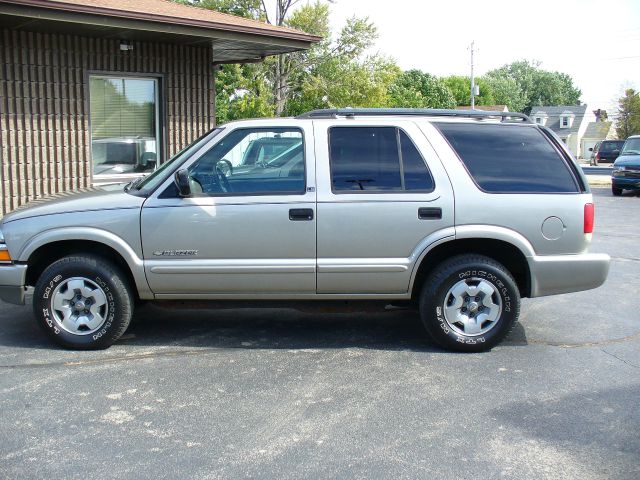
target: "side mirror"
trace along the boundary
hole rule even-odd
[[[177,171],[174,175],[174,181],[178,189],[179,195],[182,197],[187,197],[191,195],[191,189],[189,179],[189,173],[187,169],[182,169]]]
[[[592,152],[593,150],[593,148],[589,148],[588,151]]]
[[[230,161],[226,159],[222,159],[217,162],[216,166],[216,170],[218,170],[227,177],[232,174],[233,170],[233,167]]]

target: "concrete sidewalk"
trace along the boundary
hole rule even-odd
[[[595,187],[611,187],[611,177],[609,173],[603,174],[597,174],[589,173],[585,172],[588,181],[590,186]],[[592,167],[590,164],[589,160],[582,159],[578,159],[578,164],[584,168],[591,169]],[[610,164],[599,165],[605,167]]]
[[[611,187],[611,176],[607,175],[586,175],[588,182],[591,187]]]

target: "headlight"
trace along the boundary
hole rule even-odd
[[[0,264],[5,263],[10,263],[12,260],[5,242],[4,236],[3,235],[1,230],[0,233]]]
[[[626,167],[624,166],[615,166],[614,164],[614,171],[625,171],[626,169]]]

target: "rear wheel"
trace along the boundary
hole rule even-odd
[[[622,195],[623,189],[612,186],[612,193],[614,196],[618,196]]]
[[[467,352],[477,352],[489,350],[500,342],[511,330],[519,315],[520,297],[517,285],[512,276],[504,266],[490,258],[478,255],[460,255],[447,260],[440,264],[426,280],[422,289],[420,300],[420,313],[424,326],[434,341],[445,348]]]
[[[34,313],[39,324],[53,341],[66,348],[87,350],[108,348],[123,334],[130,322],[133,311],[134,297],[123,273],[113,265],[103,259],[87,255],[78,255],[65,257],[51,264],[41,275],[35,287],[34,296]]]

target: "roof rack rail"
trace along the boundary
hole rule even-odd
[[[296,116],[297,119],[310,119],[333,118],[340,116],[350,117],[361,116],[420,116],[443,117],[458,117],[480,119],[493,117],[494,118],[498,117],[503,122],[518,120],[524,123],[533,123],[529,117],[523,113],[513,112],[502,112],[475,110],[420,109],[420,108],[342,108],[338,109],[323,109],[310,111]]]

